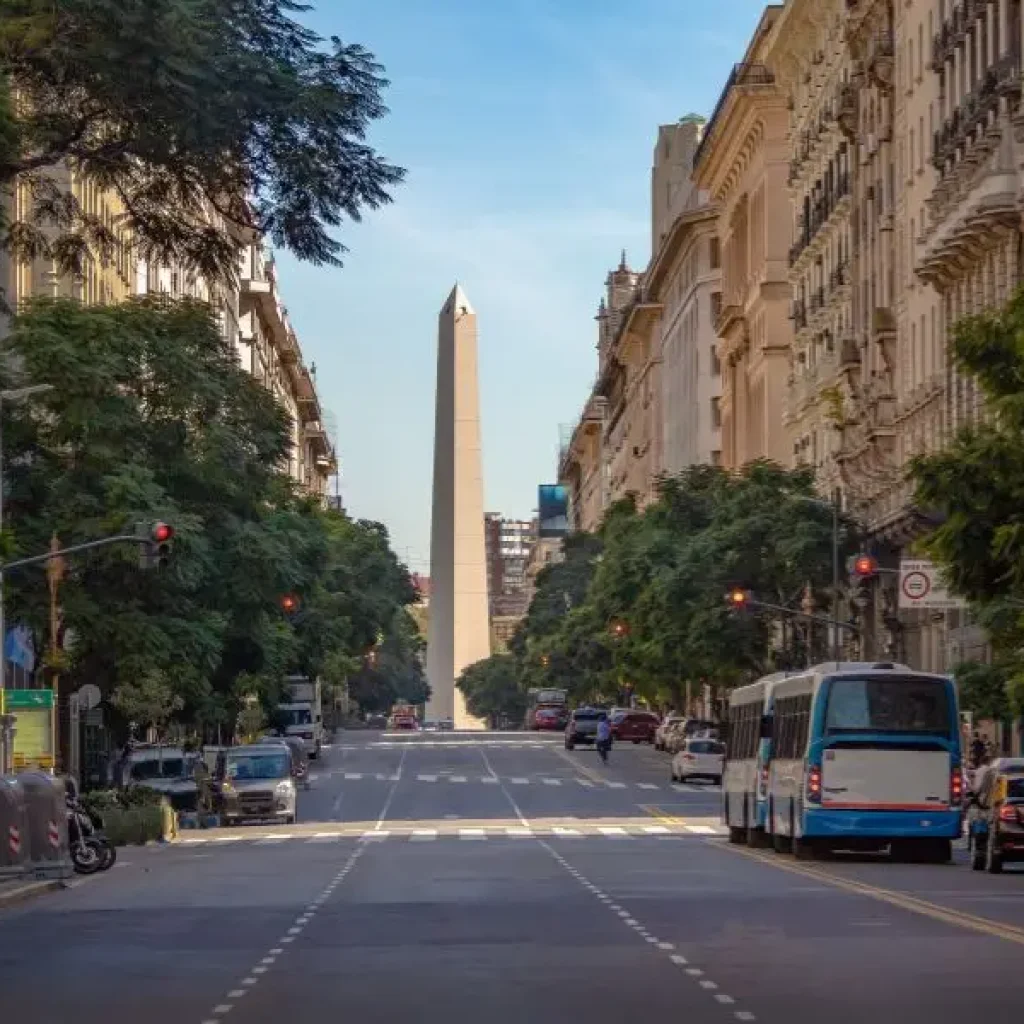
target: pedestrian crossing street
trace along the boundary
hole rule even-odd
[[[640,839],[675,839],[724,836],[728,830],[715,819],[672,819],[672,824],[628,825],[612,826],[574,822],[570,825],[412,828],[393,827],[368,830],[339,829],[314,832],[239,832],[228,835],[192,836],[177,839],[169,844],[170,848],[204,846],[249,845],[261,846],[327,844],[350,840],[369,843],[388,841],[427,842],[442,840],[470,841],[534,839],[546,839],[626,841]]]
[[[483,785],[515,787],[527,786],[566,787],[600,790],[621,790],[632,789],[651,792],[670,791],[681,793],[721,793],[721,787],[704,783],[684,784],[672,783],[628,782],[592,779],[583,777],[561,778],[542,776],[517,776],[501,777],[492,775],[474,776],[451,773],[418,773],[405,775],[381,773],[347,772],[339,769],[323,772],[312,772],[310,778],[311,782],[326,778],[333,778],[351,782],[368,781],[386,782],[413,781],[421,783],[451,785]]]

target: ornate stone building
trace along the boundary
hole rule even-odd
[[[821,493],[834,496],[842,489],[838,463],[839,437],[835,424],[840,408],[843,376],[860,366],[861,355],[853,331],[852,242],[852,164],[856,157],[856,146],[848,136],[852,85],[844,33],[846,0],[790,0],[774,23],[767,58],[778,85],[789,99],[791,156],[788,180],[793,213],[792,243],[788,261],[792,303],[793,343],[782,419],[792,436],[792,463],[814,467]]]
[[[767,61],[774,26],[783,8],[777,4],[767,8],[741,62],[734,67],[704,133],[695,161],[694,179],[717,206],[723,277],[721,308],[715,322],[722,376],[720,404],[723,464],[733,469],[762,456],[787,465],[793,456],[790,434],[780,414],[785,404],[792,338],[789,273],[790,215],[785,201],[790,162],[786,97]]]

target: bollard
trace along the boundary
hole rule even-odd
[[[72,872],[68,839],[65,789],[62,781],[44,772],[24,772],[17,777],[24,788],[28,828],[23,834],[28,836],[27,851],[28,870],[40,878],[68,878]]]
[[[0,847],[0,878],[18,877],[27,871],[27,824],[25,794],[18,778],[13,776],[0,778],[0,836],[2,840]]]

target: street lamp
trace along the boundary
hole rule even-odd
[[[53,390],[53,385],[41,384],[14,389],[0,390],[0,535],[3,530],[4,504],[4,466],[3,443],[3,403],[8,402],[16,402],[26,398]],[[0,568],[0,691],[6,687],[6,626],[4,610],[4,577],[2,565]]]
[[[799,500],[822,507],[830,508],[832,515],[832,633],[832,660],[838,665],[841,660],[841,649],[839,625],[840,597],[839,593],[840,583],[840,513],[838,492],[833,491],[830,499],[821,499],[808,496],[800,496]]]

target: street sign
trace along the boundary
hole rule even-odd
[[[963,600],[950,593],[936,565],[929,560],[918,560],[904,559],[900,561],[899,598],[899,609],[914,609],[943,610],[962,608],[966,604]]]
[[[51,709],[54,705],[54,695],[52,689],[9,689],[0,691],[0,703],[4,712],[11,713],[20,709]]]
[[[55,763],[55,704],[53,689],[36,689],[32,690],[0,690],[0,712],[12,715],[15,720],[15,734],[11,760],[15,772],[33,769],[53,771]]]

